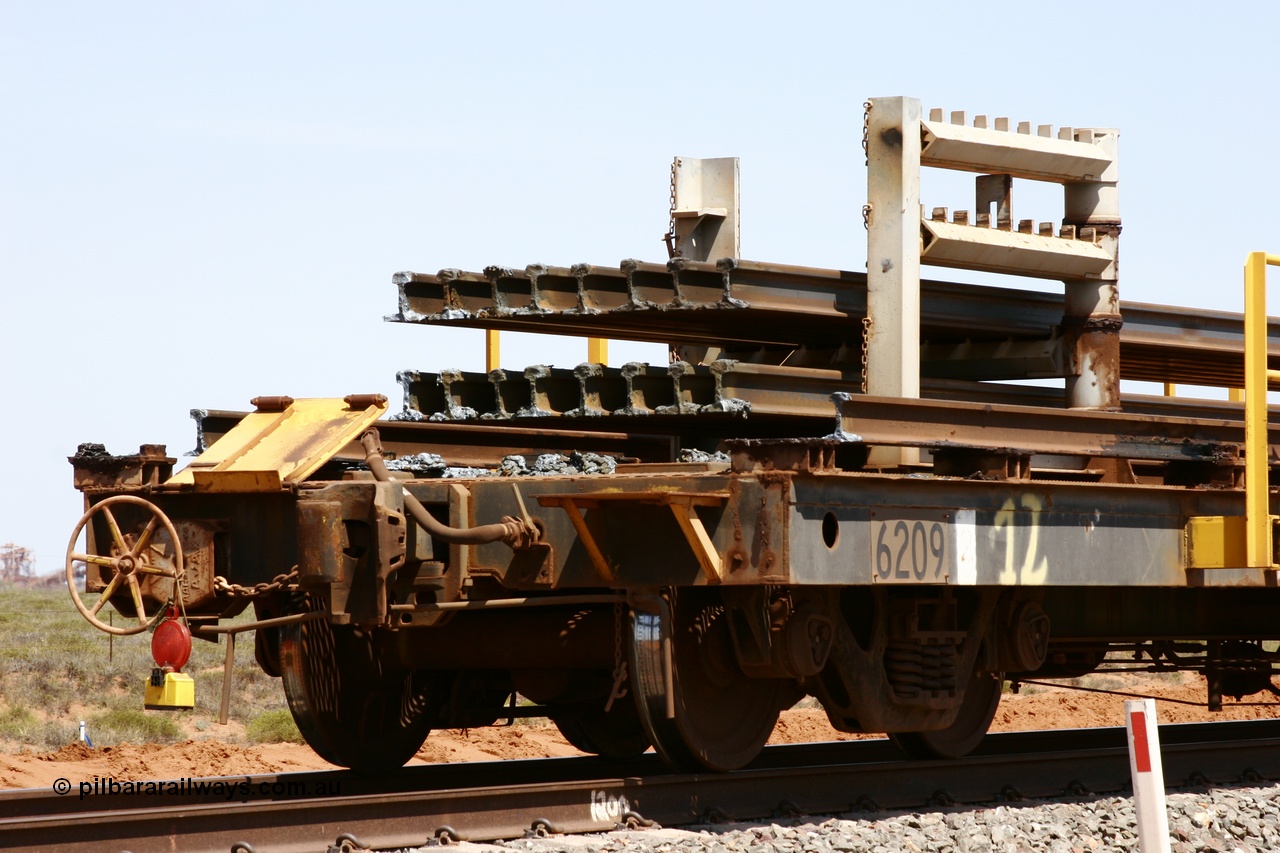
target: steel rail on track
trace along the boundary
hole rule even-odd
[[[79,796],[75,789],[61,798],[48,789],[0,792],[0,848],[21,851],[81,850],[90,851],[225,851],[241,840],[262,851],[322,851],[344,833],[372,848],[415,846],[448,832],[456,841],[518,837],[539,825],[552,832],[576,833],[608,830],[630,817],[670,826],[709,822],[710,818],[745,820],[795,813],[820,815],[872,809],[904,809],[1049,797],[1083,797],[1126,790],[1130,776],[1123,728],[998,734],[990,736],[975,755],[960,761],[905,761],[883,740],[769,747],[749,769],[729,774],[672,774],[651,755],[619,767],[590,757],[414,767],[376,781],[344,772],[238,777],[252,784],[338,782],[344,795],[327,797],[274,796],[256,800],[221,796]],[[1280,720],[1161,726],[1162,752],[1168,786],[1255,784],[1280,777]]]

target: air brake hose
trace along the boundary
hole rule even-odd
[[[444,524],[435,518],[406,488],[403,492],[404,505],[410,516],[433,537],[448,544],[465,545],[478,545],[496,542],[502,542],[515,549],[526,546],[538,539],[539,533],[531,522],[506,516],[501,522],[469,528],[455,528]],[[376,480],[390,483],[393,479],[384,462],[379,433],[374,427],[361,434],[360,441],[366,452],[365,461]]]

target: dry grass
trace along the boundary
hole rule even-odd
[[[251,720],[245,728],[245,734],[248,739],[256,743],[278,743],[282,742],[303,743],[303,738],[289,710],[280,709],[263,713]]]
[[[149,634],[112,638],[92,627],[75,611],[65,589],[52,590],[0,587],[0,749],[10,751],[21,749],[51,750],[77,739],[79,722],[84,719],[96,747],[125,742],[170,742],[190,737],[198,739],[217,721],[221,699],[224,646],[197,640],[186,670],[196,679],[196,708],[191,711],[144,711],[143,688],[152,666]],[[264,714],[277,721],[288,714],[280,682],[263,674],[254,662],[252,633],[245,633],[237,642],[230,719],[245,727]],[[232,742],[249,742],[235,733],[239,727],[218,727],[216,739]],[[238,619],[246,622],[252,618],[251,609]]]

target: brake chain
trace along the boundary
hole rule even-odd
[[[662,238],[665,242],[669,258],[676,258],[676,226],[675,222],[677,167],[680,159],[675,157],[672,163],[670,173],[669,200],[669,220],[668,229]]]
[[[214,576],[214,587],[217,592],[225,593],[236,598],[246,597],[251,598],[272,593],[291,588],[293,583],[298,577],[298,570],[295,566],[288,574],[279,574],[270,583],[260,583],[249,586],[231,583],[224,576]]]
[[[614,643],[614,681],[609,697],[604,707],[604,713],[609,713],[615,701],[625,697],[628,692],[626,685],[628,671],[627,664],[623,657],[622,627],[625,615],[624,606],[618,602],[614,607],[615,622]]]
[[[862,317],[861,364],[861,391],[865,395],[868,389],[868,360],[869,339],[872,323],[870,315]],[[866,100],[863,105],[864,109],[862,135],[862,148],[864,152],[864,165],[869,165],[870,112],[874,104],[872,100]],[[872,204],[864,204],[862,208],[862,222],[865,230],[869,230],[871,217],[873,212]]]
[[[870,112],[873,106],[873,101],[868,100],[863,103],[864,108],[862,142],[862,148],[864,152],[864,165],[869,165],[869,132]]]
[[[862,321],[861,366],[861,391],[863,395],[867,394],[868,386],[869,338],[872,322],[870,316],[863,316]]]

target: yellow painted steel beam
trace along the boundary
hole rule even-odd
[[[1247,566],[1267,568],[1273,566],[1272,521],[1269,510],[1269,476],[1267,383],[1269,376],[1267,359],[1266,266],[1272,265],[1280,266],[1280,256],[1254,252],[1248,254],[1244,268],[1245,290],[1244,333],[1245,365],[1246,542]]]
[[[1248,568],[1272,569],[1276,566],[1273,535],[1277,518],[1270,514],[1270,457],[1268,441],[1269,410],[1267,396],[1269,382],[1280,381],[1280,371],[1268,370],[1267,362],[1266,266],[1280,266],[1280,255],[1255,252],[1247,254],[1244,270],[1244,378],[1244,389],[1232,388],[1229,393],[1230,400],[1244,402],[1245,436],[1245,512],[1242,531],[1240,521],[1233,517],[1203,517],[1190,519],[1187,529],[1188,566],[1194,568],[1236,567],[1241,561]],[[1244,549],[1238,546],[1242,534]]]
[[[485,331],[486,372],[500,368],[500,332],[491,329]]]
[[[608,361],[608,340],[603,338],[588,338],[588,355],[587,359],[588,363],[607,365]]]
[[[610,562],[586,523],[585,511],[611,506],[616,507],[631,504],[668,506],[699,564],[705,579],[710,583],[719,583],[723,578],[723,561],[703,523],[696,513],[696,506],[723,506],[728,499],[728,492],[688,492],[638,491],[634,492],[605,492],[574,494],[551,494],[534,496],[541,506],[558,506],[564,509],[597,573],[606,581],[613,582],[617,575],[617,568]]]
[[[584,509],[576,504],[571,496],[557,496],[563,498],[556,504],[549,504],[544,501],[542,505],[559,505],[565,510],[592,564],[600,578],[604,581],[610,583],[616,580],[616,571],[605,556],[594,536],[587,525],[584,515]]]
[[[696,557],[708,583],[719,583],[722,579],[722,560],[711,538],[707,532],[692,503],[682,504],[673,501],[670,506],[675,519]]]

